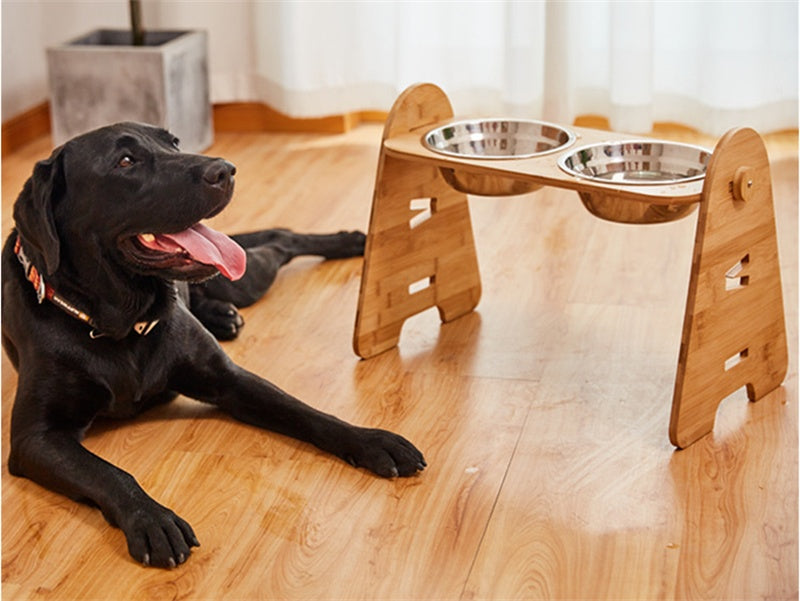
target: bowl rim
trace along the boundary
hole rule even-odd
[[[564,151],[574,144],[577,139],[577,135],[565,126],[550,122],[527,118],[505,117],[492,117],[488,118],[473,118],[461,119],[438,125],[422,134],[422,143],[425,148],[433,152],[452,157],[470,160],[514,160],[535,158]],[[468,124],[489,123],[494,122],[510,122],[530,124],[554,128],[563,132],[567,135],[567,140],[562,144],[550,149],[538,152],[512,155],[487,155],[465,154],[438,148],[428,143],[428,138],[437,132],[445,128]]]
[[[672,178],[664,179],[634,180],[610,180],[593,175],[578,172],[566,165],[566,161],[580,152],[590,149],[612,146],[620,146],[628,144],[646,144],[665,145],[691,149],[708,155],[709,159],[714,154],[712,150],[698,145],[661,139],[633,138],[609,142],[597,142],[586,144],[570,150],[559,157],[557,163],[560,169],[571,176],[598,183],[623,186],[651,186],[676,185],[695,181],[706,178],[707,167],[702,173],[677,179]]]

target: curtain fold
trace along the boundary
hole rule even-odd
[[[293,117],[316,117],[362,110],[388,110],[397,95],[410,84],[423,81],[435,83],[448,92],[457,114],[522,116],[567,123],[582,113],[607,116],[614,130],[636,132],[649,132],[654,121],[675,121],[717,136],[733,126],[751,126],[763,132],[797,127],[798,79],[797,2],[661,2],[513,2],[290,2],[208,1],[201,3],[152,0],[144,4],[155,25],[166,28],[189,25],[209,29],[211,42],[212,99],[217,102],[261,101]]]

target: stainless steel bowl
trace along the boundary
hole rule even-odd
[[[538,121],[517,119],[475,119],[455,122],[435,129],[427,133],[424,139],[426,146],[432,150],[446,155],[464,158],[516,158],[529,158],[564,149],[574,141],[575,137],[571,132],[557,125]]]
[[[576,139],[572,132],[558,125],[532,120],[492,118],[457,121],[431,130],[422,138],[426,147],[435,152],[454,157],[477,159],[514,159],[531,158],[566,149]],[[472,173],[452,168],[440,168],[444,179],[457,190],[470,194],[490,196],[501,196],[521,194],[533,191],[541,187],[537,184],[495,174],[489,175]]]
[[[648,140],[631,140],[614,143],[599,143],[581,147],[559,157],[558,166],[568,174],[596,182],[635,186],[680,184],[703,179],[712,151],[696,146],[672,142]],[[593,214],[603,219],[624,223],[660,223],[679,219],[691,213],[698,204],[660,204],[644,201],[633,201],[619,198],[611,192],[579,192],[583,205]]]
[[[712,151],[696,146],[674,142],[643,140],[632,140],[607,144],[600,143],[580,147],[559,158],[558,163],[563,170],[572,175],[600,182],[636,185],[671,184],[687,182],[703,178]]]

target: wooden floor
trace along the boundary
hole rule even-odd
[[[7,473],[8,425],[17,376],[3,357],[2,599],[226,599],[796,599],[798,595],[798,409],[797,405],[798,255],[797,135],[769,137],[792,365],[784,386],[755,404],[741,390],[722,404],[714,433],[679,453],[668,442],[667,431],[696,217],[663,226],[633,227],[604,223],[587,214],[574,193],[552,189],[508,199],[473,198],[471,206],[484,292],[477,312],[442,326],[435,309],[407,321],[399,348],[363,362],[353,354],[351,344],[362,261],[299,259],[286,268],[265,300],[244,311],[247,326],[238,341],[224,345],[234,359],[314,405],[352,421],[400,431],[423,450],[430,467],[417,478],[381,480],[299,443],[245,426],[184,398],[126,424],[99,424],[88,433],[87,447],[134,474],[148,492],[191,522],[202,544],[183,567],[169,571],[139,567],[128,555],[122,533],[108,526],[98,511],[71,502]],[[367,227],[381,127],[367,126],[338,136],[246,134],[220,134],[211,152],[237,163],[237,194],[230,208],[213,221],[218,228],[232,232],[279,225],[314,232]],[[11,205],[34,161],[49,154],[49,139],[39,140],[2,160],[2,231],[11,228]]]

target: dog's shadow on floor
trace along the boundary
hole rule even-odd
[[[205,420],[212,419],[230,423],[240,423],[216,407],[180,396],[174,400],[157,405],[143,411],[137,415],[127,418],[97,417],[86,432],[85,440],[89,441],[120,429],[130,428],[142,425],[159,422],[167,422],[197,419]]]

